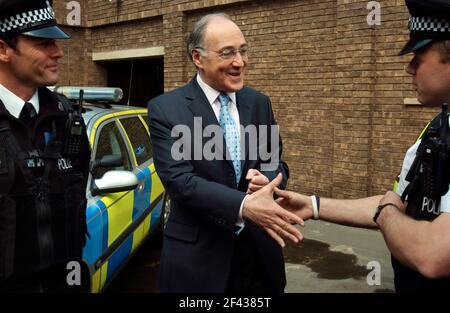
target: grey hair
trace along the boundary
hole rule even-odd
[[[192,50],[197,47],[202,47],[206,28],[210,22],[214,19],[218,17],[223,18],[227,20],[232,21],[229,15],[225,13],[219,12],[221,13],[216,13],[208,14],[204,16],[198,21],[194,25],[193,29],[188,38],[187,45],[187,52],[189,60],[193,62],[192,54]]]

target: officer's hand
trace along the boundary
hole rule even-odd
[[[251,194],[259,190],[265,186],[269,183],[269,179],[264,175],[262,173],[255,169],[250,169],[246,175],[246,179],[249,180],[249,186],[248,184],[247,194]]]
[[[404,204],[399,196],[395,193],[391,191],[388,191],[383,197],[380,201],[380,203],[378,204],[382,205],[386,203],[392,203],[399,207],[403,213],[404,211],[405,213],[406,205],[407,204]]]
[[[275,194],[279,197],[276,201],[279,205],[285,209],[290,211],[305,221],[313,217],[312,201],[311,197],[290,191],[282,190],[278,188],[275,188]]]

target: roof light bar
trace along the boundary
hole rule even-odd
[[[56,93],[62,94],[71,100],[79,100],[80,90],[84,90],[84,94],[83,99],[87,101],[100,101],[119,102],[123,96],[123,92],[121,88],[105,87],[86,87],[64,86],[57,86],[53,88],[49,88]]]

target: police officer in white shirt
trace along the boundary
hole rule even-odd
[[[449,193],[450,167],[448,117],[446,113],[435,119],[421,140],[411,147],[406,155],[396,193],[388,192],[384,195],[352,200],[322,199],[316,196],[310,197],[292,192],[277,190],[278,202],[304,219],[313,218],[355,227],[380,228],[392,256],[392,262],[395,274],[395,286],[397,292],[441,292],[450,290],[450,208]],[[414,53],[414,57],[405,70],[411,75],[418,100],[425,106],[440,106],[450,101],[450,2],[445,0],[405,0],[411,15],[409,24],[410,39],[400,54]]]

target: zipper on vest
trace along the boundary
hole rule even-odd
[[[37,189],[35,195],[36,216],[37,236],[39,246],[40,254],[41,268],[46,268],[52,264],[53,256],[54,253],[53,248],[53,243],[51,225],[51,211],[47,196],[43,186],[44,182],[42,178],[36,178],[36,187]]]

